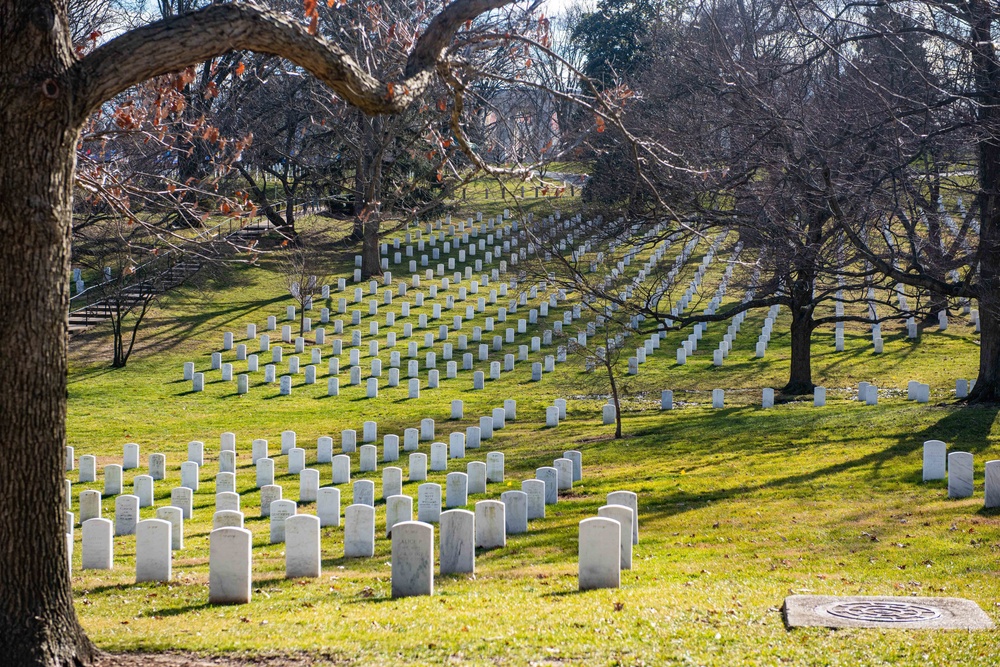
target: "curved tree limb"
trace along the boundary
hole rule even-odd
[[[153,77],[177,71],[192,64],[236,50],[246,50],[284,57],[313,74],[349,103],[368,113],[398,113],[406,108],[427,89],[433,80],[437,64],[457,31],[468,21],[485,12],[510,4],[514,0],[456,0],[433,18],[408,58],[403,80],[383,82],[366,73],[342,47],[310,32],[279,13],[250,4],[214,4],[199,10],[153,23],[130,31],[101,46],[76,63],[70,73],[75,96],[75,119],[78,124],[108,100],[132,86]]]

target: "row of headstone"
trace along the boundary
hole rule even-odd
[[[974,493],[974,462],[972,453],[957,451],[948,453],[946,443],[939,440],[930,440],[923,443],[923,464],[922,477],[924,481],[940,480],[947,479],[948,497],[954,499],[971,497]],[[985,463],[984,504],[986,508],[1000,507],[1000,460],[990,460]]]

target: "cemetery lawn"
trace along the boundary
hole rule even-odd
[[[814,409],[808,400],[759,409],[760,386],[781,387],[788,364],[787,327],[780,318],[765,360],[751,358],[759,321],[750,316],[725,367],[711,367],[711,351],[725,327],[710,327],[706,343],[684,368],[672,362],[681,335],[675,333],[627,385],[622,441],[599,418],[606,390],[583,372],[583,360],[573,358],[534,384],[527,363],[475,393],[467,373],[407,400],[405,387],[382,389],[378,401],[365,399],[363,387],[342,387],[339,398],[325,397],[325,372],[313,387],[295,383],[292,396],[277,397],[277,387],[254,382],[246,397],[213,375],[198,395],[180,377],[185,360],[205,370],[225,331],[239,332],[292,304],[268,261],[260,267],[239,267],[164,296],[126,370],[107,368],[108,327],[98,327],[71,344],[68,433],[77,455],[97,454],[99,466],[120,462],[124,442],[141,444],[141,469],[124,472],[127,491],[153,451],[167,454],[167,479],[155,484],[156,506],[167,505],[190,439],[206,442],[206,464],[169,585],[134,584],[134,537],[115,537],[115,569],[80,571],[80,529],[75,529],[74,593],[81,622],[100,648],[113,652],[187,652],[238,659],[276,655],[323,664],[436,665],[442,664],[537,665],[920,665],[989,664],[1000,652],[997,632],[785,629],[779,608],[788,594],[957,596],[970,598],[1000,622],[999,516],[982,510],[983,463],[1000,456],[995,408],[954,405],[954,378],[974,376],[977,351],[969,327],[958,319],[946,333],[926,333],[917,345],[887,331],[885,355],[873,355],[865,331],[848,327],[847,352],[833,354],[832,338],[817,334],[816,382],[829,388],[827,407]],[[250,439],[267,438],[274,453],[284,429],[295,429],[309,465],[315,464],[317,436],[332,435],[339,450],[339,432],[370,419],[379,422],[379,436],[436,419],[438,441],[474,423],[507,398],[518,399],[517,419],[449,469],[455,471],[497,449],[506,455],[506,481],[469,501],[495,498],[572,448],[583,454],[584,478],[523,535],[508,536],[507,548],[477,553],[476,576],[437,576],[434,596],[392,600],[383,501],[376,501],[376,557],[344,560],[342,528],[323,528],[323,575],[318,579],[285,580],[283,545],[269,545],[249,457]],[[208,553],[219,433],[237,433],[238,489],[254,543],[252,604],[226,607],[208,605]],[[625,489],[639,494],[640,540],[620,589],[577,592],[577,523],[596,514],[609,492]],[[945,482],[921,483],[921,443],[933,437],[975,455],[976,496],[961,501],[947,501]],[[859,379],[903,390],[870,408],[849,399]],[[569,399],[568,419],[555,429],[544,429],[544,408],[559,396]],[[924,406],[903,400],[907,378],[931,383],[932,403]],[[287,458],[275,455],[277,480],[287,498],[298,499],[298,476],[287,475]],[[673,388],[678,410],[656,410],[663,388]],[[358,474],[355,453],[351,480],[372,479],[381,499],[381,472]],[[80,484],[72,471],[74,513],[82,490],[103,488],[102,483]],[[710,410],[710,392],[725,387],[727,408]],[[465,400],[465,420],[449,421],[450,401]],[[103,499],[103,517],[114,517],[114,499]],[[322,464],[321,485],[330,484],[330,465]],[[415,497],[417,483],[404,482],[404,492]],[[351,490],[344,486],[341,509],[350,504]],[[444,484],[444,473],[429,473],[429,480]]]

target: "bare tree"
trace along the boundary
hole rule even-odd
[[[0,522],[8,546],[0,551],[0,636],[4,637],[4,659],[18,665],[77,665],[91,662],[96,652],[75,618],[67,563],[62,484],[66,409],[66,351],[69,260],[74,158],[81,129],[92,113],[117,95],[140,82],[242,49],[285,56],[323,81],[346,101],[369,113],[399,113],[418,102],[435,80],[438,68],[447,68],[447,49],[457,31],[479,14],[505,6],[506,0],[458,0],[430,15],[398,75],[383,81],[366,72],[340,46],[310,34],[309,28],[269,11],[243,4],[219,4],[130,30],[79,58],[73,48],[65,0],[1,0],[0,5],[0,37],[6,56],[0,60],[0,178],[6,184],[0,199],[0,228],[6,241],[0,247],[0,334],[20,343],[16,354],[6,350],[0,358],[0,383],[13,389],[0,395],[0,438],[5,444],[0,480],[10,499]],[[315,2],[306,22],[315,21]]]

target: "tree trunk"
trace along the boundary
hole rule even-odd
[[[978,297],[981,322],[981,338],[979,371],[975,386],[969,397],[970,402],[1000,402],[1000,134],[1000,71],[992,38],[994,10],[989,2],[982,0],[970,4],[973,14],[971,41],[973,45],[973,61],[977,90],[982,98],[978,109],[981,137],[978,144],[980,190],[977,196],[981,218],[980,245],[980,288]]]
[[[814,390],[811,373],[811,338],[813,323],[812,281],[798,280],[793,283],[792,292],[792,321],[790,331],[791,353],[789,381],[783,389],[783,393],[791,395],[807,394]]]
[[[73,177],[78,129],[71,124],[73,92],[68,85],[67,71],[74,61],[64,2],[0,0],[0,43],[4,44],[0,68],[0,168],[4,183],[0,201],[0,331],[3,340],[17,343],[0,347],[0,444],[0,488],[4,489],[5,508],[0,517],[0,660],[9,665],[78,665],[92,662],[96,651],[78,623],[73,604],[65,533],[64,462],[67,372],[69,246]]]
[[[364,228],[362,248],[362,277],[367,278],[373,276],[379,276],[383,274],[381,265],[379,248],[380,236],[379,231],[381,224],[378,215],[372,215],[364,223]]]

